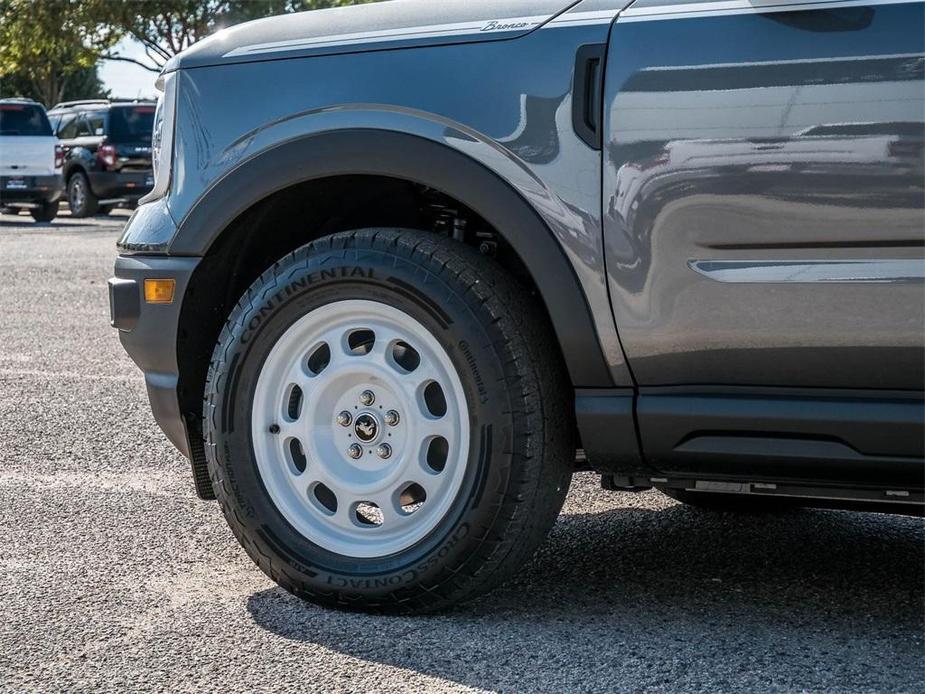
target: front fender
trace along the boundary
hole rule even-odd
[[[600,341],[583,288],[559,241],[524,195],[532,196],[548,209],[556,203],[536,179],[518,190],[490,169],[463,152],[467,148],[487,146],[467,133],[444,126],[438,130],[444,142],[396,131],[366,128],[323,131],[284,140],[241,161],[206,191],[183,217],[168,252],[172,255],[204,255],[225,228],[248,208],[273,193],[300,182],[332,176],[358,174],[388,176],[424,184],[452,196],[479,214],[498,230],[524,262],[540,290],[551,318],[574,385],[588,387],[612,387],[614,382],[600,346]],[[495,153],[500,165],[516,171],[515,164],[505,161],[501,150]],[[529,173],[521,170],[518,177],[529,180]],[[455,148],[444,143],[452,139]],[[250,136],[257,140],[261,133]]]

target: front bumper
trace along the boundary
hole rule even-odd
[[[96,197],[102,200],[111,200],[118,199],[128,201],[135,201],[148,193],[153,187],[153,170],[146,171],[117,171],[91,172],[89,176],[91,189]]]
[[[179,376],[177,357],[177,338],[182,302],[190,277],[201,259],[192,257],[136,256],[120,255],[115,262],[115,277],[109,280],[110,312],[111,324],[119,330],[119,337],[125,350],[144,374],[148,395],[155,420],[176,448],[189,459],[190,453],[186,425],[180,409],[177,389]],[[145,303],[143,292],[144,279],[173,279],[176,283],[173,303]]]
[[[63,178],[60,174],[43,176],[0,176],[0,205],[11,203],[32,203],[37,204],[59,200],[63,192]]]

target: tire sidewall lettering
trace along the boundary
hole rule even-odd
[[[237,382],[233,393],[219,389],[218,407],[225,407],[221,396],[233,401],[233,428],[215,431],[217,452],[225,462],[221,467],[240,530],[248,540],[244,547],[264,570],[284,575],[280,582],[291,589],[376,598],[403,588],[445,582],[447,567],[463,567],[498,521],[495,503],[479,503],[480,489],[504,489],[512,473],[511,441],[511,402],[504,385],[503,339],[479,313],[482,304],[470,301],[464,287],[444,279],[437,265],[430,266],[375,248],[348,249],[331,248],[279,268],[277,277],[264,277],[253,297],[228,339],[235,340],[223,356],[225,364],[238,364],[221,378]],[[397,307],[423,323],[446,349],[462,381],[473,423],[466,479],[447,516],[425,539],[391,557],[360,559],[335,555],[309,542],[283,520],[269,498],[257,471],[250,442],[252,389],[258,378],[262,362],[280,335],[307,312],[331,302],[352,297],[378,300]],[[484,430],[489,432],[491,456],[481,463]],[[435,306],[453,319],[441,321],[434,313]],[[261,526],[271,527],[270,539],[262,540]],[[493,422],[495,427],[482,428],[484,422]],[[268,565],[262,558],[275,557]]]
[[[338,268],[330,268],[319,270],[291,279],[283,286],[281,290],[272,294],[257,307],[256,312],[247,323],[239,339],[240,344],[245,345],[249,344],[258,332],[263,324],[275,314],[279,307],[308,289],[321,283],[342,280],[361,279],[375,280],[375,272],[373,268],[354,265],[345,265]]]

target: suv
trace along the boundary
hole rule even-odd
[[[556,519],[575,469],[595,470],[609,490],[657,489],[683,501],[713,509],[778,509],[800,504],[921,513],[925,475],[925,299],[923,135],[923,3],[676,3],[650,0],[516,0],[487,2],[402,0],[262,20],[227,30],[172,59],[162,73],[154,139],[155,184],[124,231],[110,288],[112,324],[145,377],[155,419],[190,462],[198,495],[217,499],[238,540],[260,568],[292,593],[329,606],[392,612],[434,610],[481,593],[519,570]]]
[[[64,172],[68,203],[73,217],[85,217],[97,214],[107,214],[118,205],[134,206],[138,199],[150,191],[153,184],[151,157],[151,134],[155,110],[155,102],[112,102],[104,100],[61,102],[48,113],[65,153]]]
[[[28,99],[1,99],[0,104],[0,208],[15,213],[20,209],[27,209],[37,222],[49,222],[55,218],[62,191],[61,154],[43,105]]]

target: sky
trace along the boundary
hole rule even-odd
[[[155,97],[157,93],[154,87],[154,83],[157,73],[146,70],[135,64],[121,61],[101,61],[99,73],[105,87],[111,91],[113,97],[124,98],[141,98]],[[135,40],[126,38],[119,42],[115,50],[116,54],[141,60],[146,60],[143,46]]]

